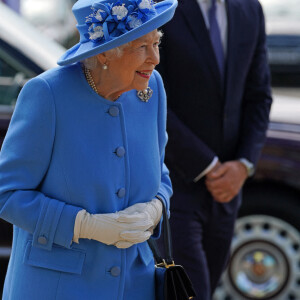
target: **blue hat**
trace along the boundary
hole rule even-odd
[[[66,51],[58,61],[58,65],[65,65],[80,61],[87,58],[109,50],[134,40],[156,29],[166,23],[173,17],[177,4],[177,0],[165,0],[155,4],[151,0],[78,0],[74,5],[72,10],[78,22],[77,27],[80,34],[80,42]]]

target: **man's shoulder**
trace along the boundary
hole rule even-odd
[[[248,12],[254,11],[252,12],[257,12],[257,10],[261,8],[261,5],[259,1],[257,0],[227,0],[227,2],[238,5],[242,7],[243,7],[248,10]]]

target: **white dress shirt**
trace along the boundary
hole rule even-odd
[[[226,58],[227,48],[227,19],[226,4],[225,0],[217,0],[216,3],[216,16],[220,31],[224,55]],[[209,21],[208,12],[210,8],[211,4],[211,0],[197,0],[198,3],[202,12],[207,28],[209,29],[210,26]],[[198,176],[194,178],[194,182],[197,182],[199,180],[212,170],[215,166],[219,160],[218,157],[214,157],[214,158],[204,171],[201,172]]]

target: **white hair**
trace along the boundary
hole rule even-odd
[[[113,56],[117,57],[121,57],[123,55],[124,49],[131,46],[132,42],[131,41],[118,47],[116,47],[105,52],[111,57]],[[97,68],[99,64],[98,60],[96,56],[92,56],[92,57],[87,58],[82,61],[83,65],[87,68],[91,70],[95,69]],[[158,30],[159,37],[162,38],[163,34],[164,33],[160,30]]]
[[[117,57],[121,57],[123,54],[123,50],[131,45],[131,41],[127,43],[122,45],[118,47],[116,47],[105,52],[111,57],[113,56]],[[92,70],[97,68],[99,64],[98,60],[96,56],[91,56],[93,57],[89,57],[83,60],[82,62],[86,68]]]

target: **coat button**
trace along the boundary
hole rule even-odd
[[[119,115],[119,108],[116,106],[112,106],[108,109],[110,110],[108,111],[111,116],[115,117]]]
[[[46,245],[48,241],[46,237],[42,236],[38,237],[38,243],[42,245]]]
[[[116,267],[112,267],[110,271],[111,275],[115,277],[118,277],[120,275],[121,271],[121,269],[119,267],[115,266]]]
[[[125,155],[125,151],[124,147],[120,146],[122,147],[118,147],[116,150],[116,155],[119,157],[123,157]]]
[[[119,198],[123,198],[125,196],[125,192],[126,192],[125,188],[120,188],[117,193],[117,195]]]

